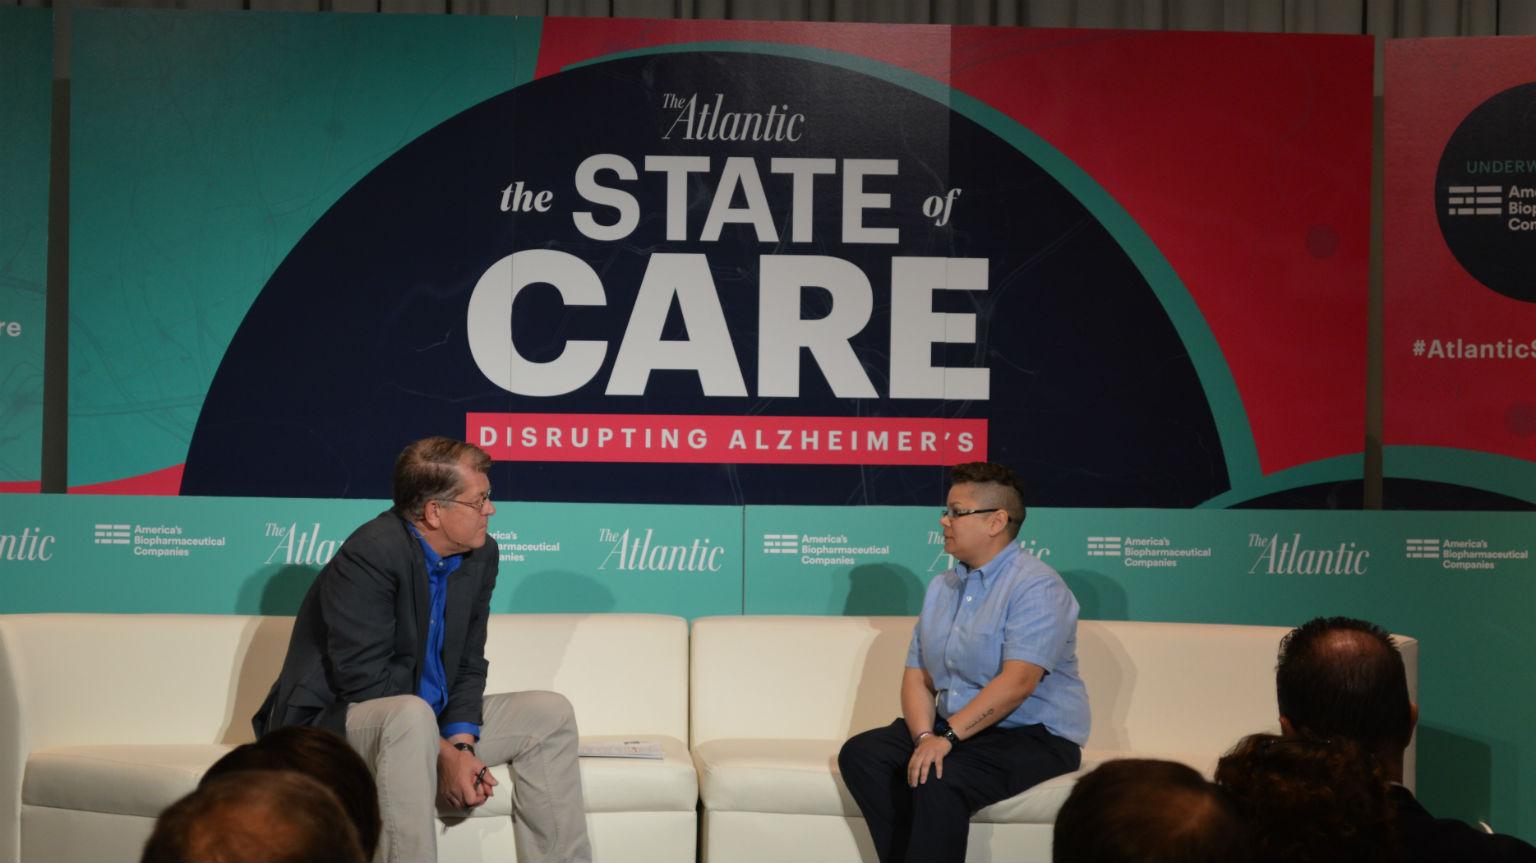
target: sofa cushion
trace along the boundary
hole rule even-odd
[[[819,740],[723,739],[699,744],[694,751],[701,797],[707,809],[719,811],[743,811],[819,815],[858,816],[860,812],[838,777],[836,759],[843,740]]]
[[[23,788],[23,801],[29,805],[115,814],[155,817],[177,799],[193,790],[208,767],[233,747],[216,745],[112,745],[61,747],[33,753],[28,762]],[[676,738],[647,737],[662,744],[664,759],[581,758],[580,765],[587,812],[694,811],[697,800],[697,782],[686,746]],[[503,790],[472,814],[479,816],[509,816],[512,798],[506,766],[492,768]]]
[[[707,810],[859,817],[859,812],[839,777],[836,758],[843,740],[716,740],[701,744],[694,749],[701,795]],[[1079,776],[1111,759],[1156,757],[1182,761],[1209,775],[1215,762],[1198,755],[1157,755],[1124,751],[1092,750],[1084,752],[1082,770],[1055,777],[1015,796],[981,809],[972,820],[984,823],[1051,823]]]
[[[645,735],[644,740],[660,742],[663,752],[663,759],[580,757],[580,769],[586,810],[590,813],[614,812],[681,811],[691,813],[697,809],[698,785],[691,758],[685,743],[679,739],[655,735]],[[583,742],[602,742],[626,739],[622,737],[582,735]],[[503,805],[510,802],[503,797]]]
[[[104,745],[60,747],[33,752],[27,762],[22,791],[24,804],[125,815],[156,817],[169,805],[195,788],[205,769],[233,747],[221,744]]]

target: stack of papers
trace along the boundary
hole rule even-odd
[[[659,759],[663,757],[660,743],[652,741],[631,740],[629,741],[595,741],[580,743],[577,755],[587,757],[638,758]]]

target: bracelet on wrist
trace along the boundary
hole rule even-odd
[[[960,740],[952,728],[947,727],[944,731],[942,736],[951,743],[952,747],[958,747]]]
[[[934,731],[928,730],[919,733],[913,740],[914,744],[920,743],[925,737],[934,736]]]

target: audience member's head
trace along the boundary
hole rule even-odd
[[[1241,740],[1218,764],[1215,781],[1224,788],[1249,826],[1255,863],[1386,863],[1399,859],[1392,806],[1388,796],[1389,783],[1375,759],[1345,738],[1326,740],[1304,735],[1254,734]]]
[[[304,726],[288,726],[270,732],[255,742],[236,747],[213,765],[203,777],[200,788],[217,778],[238,771],[261,770],[291,770],[314,778],[335,794],[356,830],[364,855],[371,859],[377,846],[381,828],[381,820],[376,783],[366,763],[342,737],[323,729]]]
[[[367,863],[356,832],[335,795],[315,780],[298,772],[275,770],[237,771],[212,779],[162,812],[142,854],[141,863]]]
[[[1330,739],[1346,738],[1381,761],[1392,779],[1401,778],[1401,756],[1411,737],[1416,718],[1416,708],[1409,699],[1403,658],[1391,636],[1379,626],[1350,617],[1317,618],[1290,632],[1281,642],[1276,675],[1278,705],[1284,729]]]
[[[1053,843],[1052,863],[1241,863],[1248,859],[1245,828],[1223,792],[1190,767],[1169,761],[1126,759],[1107,762],[1080,779],[1057,815]]]

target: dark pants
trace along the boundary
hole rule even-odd
[[[1043,724],[1004,729],[990,727],[964,741],[944,758],[942,780],[930,773],[927,781],[914,789],[907,785],[907,766],[915,747],[909,738],[905,720],[898,719],[889,726],[859,733],[844,744],[837,759],[843,780],[867,821],[880,863],[960,863],[965,857],[970,816],[985,806],[1017,794],[1052,777],[1077,770],[1081,759],[1081,747],[1046,730]]]

